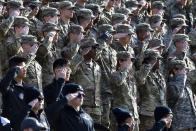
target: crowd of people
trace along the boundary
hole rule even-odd
[[[0,131],[39,131],[43,130],[50,131],[132,131],[196,131],[196,71],[195,67],[196,61],[196,0],[42,0],[0,0],[0,51],[1,55],[0,60]]]

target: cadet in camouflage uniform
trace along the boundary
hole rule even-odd
[[[60,15],[58,10],[56,8],[48,7],[44,7],[42,10],[42,17],[43,21],[42,19],[43,23],[47,23],[58,24],[58,18],[59,20],[58,16]]]
[[[153,15],[149,18],[149,22],[151,26],[151,27],[154,31],[152,35],[152,39],[155,38],[163,39],[163,35],[166,33],[164,29],[164,20],[161,15]]]
[[[139,117],[138,112],[136,98],[137,100],[137,91],[136,80],[132,71],[133,70],[132,68],[134,56],[127,51],[119,51],[117,55],[117,60],[118,64],[117,67],[117,71],[112,74],[112,78],[113,84],[112,86],[113,100],[112,106],[115,107],[120,107],[125,109],[133,113],[133,116],[135,120],[135,131],[139,131],[138,126],[137,128],[138,124]],[[115,126],[114,124],[113,126]]]
[[[43,37],[42,38],[41,28],[43,24],[41,20],[40,22],[40,20],[36,18],[37,13],[38,14],[40,7],[41,2],[38,0],[24,0],[30,4],[28,5],[31,10],[27,18],[29,19],[30,26],[29,27],[29,34],[30,34],[37,37],[38,41],[41,41]]]
[[[173,43],[172,44],[172,39],[173,35],[178,34],[185,34],[185,31],[187,27],[187,25],[184,19],[180,18],[174,18],[172,19],[171,19],[170,23],[171,29],[169,29],[167,34],[165,35],[163,39],[163,43],[166,47],[165,46],[164,54],[168,54],[167,55],[175,50],[175,47]]]
[[[96,31],[92,28],[93,26],[93,19],[96,17],[92,14],[94,13],[89,9],[81,9],[77,11],[76,12],[79,24],[80,25],[82,26],[86,33],[85,34],[85,38],[92,38],[96,39],[98,36],[97,31]]]
[[[84,101],[83,108],[93,119],[96,126],[101,124],[102,109],[101,96],[101,70],[100,66],[92,59],[95,59],[98,45],[95,40],[94,38],[89,38],[87,39],[83,39],[81,42],[81,48],[78,54],[73,59],[70,66],[72,70],[71,79],[74,82],[79,84],[83,86],[84,87],[84,91],[86,94]]]
[[[154,1],[155,2],[152,2],[151,8],[152,12],[152,15],[156,15],[154,14],[164,16],[164,12],[165,8],[164,3],[160,1]]]
[[[114,8],[113,8],[115,4],[115,1],[113,0],[109,0],[106,6],[103,10],[103,15],[105,15],[110,21],[111,23],[112,18],[112,14],[114,13]],[[110,23],[108,23],[108,24],[112,24]]]
[[[141,9],[141,5],[137,2],[139,1],[133,0],[129,0],[125,2],[125,4],[126,8],[130,9],[133,14],[131,22],[132,25],[135,26],[140,23],[144,22],[144,21],[143,17],[144,19],[144,14],[140,13],[139,13]]]
[[[144,53],[148,46],[148,42],[151,38],[151,32],[153,31],[150,26],[149,24],[145,23],[141,23],[137,25],[136,28],[137,40],[133,46],[134,52],[135,52],[136,60],[135,65],[137,70],[139,70],[139,69],[142,64],[142,62],[144,58]]]
[[[140,108],[139,112],[140,116],[140,122],[141,120],[140,127],[140,131],[145,131],[149,129],[153,126],[154,120],[154,110],[157,105],[166,105],[166,99],[165,95],[166,91],[166,83],[164,78],[162,74],[159,69],[160,63],[160,58],[162,58],[159,53],[158,51],[151,49],[147,49],[144,53],[144,59],[143,64],[140,68],[140,70],[136,72],[136,75],[135,75],[137,79],[138,89],[140,95],[140,99],[139,104]]]
[[[58,39],[58,32],[59,30],[55,24],[47,23],[43,25],[42,30],[44,36],[44,40],[42,44],[40,45],[38,50],[37,53],[36,59],[42,67],[42,76],[43,84],[42,82],[43,87],[47,85],[52,81],[54,77],[53,70],[53,63],[56,59],[60,57],[58,52],[55,50],[57,49],[56,44],[59,44],[57,43],[56,43]]]
[[[181,60],[185,61],[185,62],[187,66],[190,71],[195,69],[195,65],[192,60],[188,57],[189,45],[188,41],[189,42],[190,42],[189,37],[187,35],[183,34],[176,34],[175,36],[174,34],[173,41],[174,45],[176,46],[176,50],[169,55],[169,59],[171,56],[171,58],[175,58],[177,60]]]
[[[127,19],[127,24],[129,24],[130,26],[131,22],[131,18],[133,15],[133,14],[129,9],[125,8],[118,8],[117,10],[116,8],[116,13],[120,13],[125,15]]]
[[[192,27],[193,23],[193,15],[191,11],[191,7],[190,9],[187,3],[187,0],[178,0],[180,1],[176,1],[176,3],[172,6],[171,7],[169,11],[170,18],[171,18],[175,15],[177,14],[181,14],[185,15],[189,23],[188,26],[189,24],[189,29],[188,27],[189,31],[190,31]]]
[[[69,60],[72,60],[75,55],[77,55],[78,52],[80,47],[80,42],[82,38],[83,40],[83,35],[84,31],[82,26],[78,25],[71,25],[68,32],[68,40],[69,40],[65,47],[62,49],[61,53],[62,57],[63,57]]]
[[[110,116],[112,96],[111,83],[111,75],[116,69],[117,61],[116,54],[117,54],[115,50],[109,46],[111,44],[113,39],[112,35],[115,31],[111,25],[107,24],[103,24],[98,27],[99,36],[97,40],[102,52],[101,55],[97,61],[100,66],[102,70],[102,76],[103,78],[101,84],[102,82],[102,89],[101,91],[102,95],[103,109],[102,120],[102,124],[108,128],[109,128],[110,124]],[[107,37],[107,33],[111,35],[109,35]]]
[[[84,9],[85,8],[85,4],[89,1],[87,0],[72,0],[77,2],[75,4],[76,10]]]
[[[118,26],[117,24],[116,33],[119,34],[123,34],[119,39],[118,41],[114,41],[111,45],[111,46],[115,51],[116,49],[116,52],[122,51],[126,51],[130,52],[133,56],[135,55],[133,49],[130,45],[131,37],[132,39],[132,34],[134,34],[134,33],[130,25],[124,24],[119,24]]]
[[[167,98],[168,104],[172,111],[174,116],[173,118],[172,125],[172,131],[189,131],[194,130],[192,129],[196,127],[196,108],[194,103],[193,94],[195,94],[196,93],[194,88],[188,81],[187,76],[186,65],[184,61],[178,60],[174,60],[170,62],[171,72],[171,74],[174,76],[169,80],[168,84],[167,93]]]
[[[15,16],[14,25],[14,30],[13,34],[8,37],[7,44],[7,52],[8,58],[9,58],[22,52],[22,49],[19,39],[21,35],[27,35],[29,32],[29,20],[25,17],[21,16],[17,16],[16,18]]]
[[[7,47],[7,43],[8,37],[12,34],[13,36],[13,31],[12,27],[14,24],[14,18],[19,15],[20,15],[20,11],[25,8],[23,7],[21,2],[13,0],[11,0],[7,2],[7,6],[6,8],[8,13],[8,17],[5,19],[3,19],[2,23],[0,25],[0,38],[1,42],[0,47],[1,52],[0,50],[2,56],[3,56],[5,57],[1,57],[2,68],[2,72],[3,76],[5,74],[8,67],[8,60]]]
[[[58,3],[59,5],[60,18],[58,24],[58,26],[61,31],[59,33],[58,43],[61,45],[58,45],[60,50],[61,49],[65,46],[66,37],[68,33],[68,30],[70,26],[70,19],[73,18],[73,15],[75,7],[73,5],[70,1],[63,1]]]
[[[34,58],[31,58],[30,62],[29,60],[28,62],[26,66],[27,66],[27,75],[25,79],[24,80],[25,84],[29,85],[30,86],[34,86],[39,89],[42,90],[42,68],[40,64],[35,60],[36,54],[35,56],[36,51],[32,50],[33,49],[37,50],[38,47],[34,48],[33,47],[33,46],[37,46],[38,42],[36,37],[31,35],[22,35],[21,38],[21,45],[23,49],[23,55],[24,57],[28,57],[28,55],[30,55]]]

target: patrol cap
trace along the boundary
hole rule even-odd
[[[165,46],[162,41],[161,39],[156,38],[151,40],[150,39],[148,47],[152,48],[157,47],[165,47]]]
[[[20,39],[21,39],[21,43],[24,44],[28,44],[32,46],[36,43],[38,43],[37,39],[38,38],[32,35],[22,35]]]
[[[62,1],[58,3],[59,5],[59,9],[65,9],[70,10],[71,9],[75,9],[75,6],[71,3],[73,2],[67,1]]]
[[[23,0],[24,5],[26,3],[34,3],[41,4],[42,2],[38,0]]]
[[[98,44],[94,38],[85,38],[81,40],[81,48],[93,47],[94,46],[98,45]]]
[[[60,15],[58,10],[55,8],[49,7],[45,7],[42,11],[42,15],[43,17],[48,16],[53,16],[51,17],[58,15]]]
[[[120,60],[127,60],[128,58],[135,59],[131,53],[127,51],[121,51],[117,53],[117,59]]]
[[[120,13],[126,15],[133,15],[133,13],[127,8],[118,8],[116,11],[116,13]]]
[[[134,34],[134,32],[130,25],[126,24],[118,24],[116,28],[116,32],[119,33],[125,33],[130,34]]]
[[[129,0],[125,2],[126,9],[127,8],[131,9],[129,10],[134,10],[138,8],[139,7],[141,7],[141,4],[137,3],[139,2],[135,0]]]
[[[22,27],[26,26],[29,26],[30,25],[29,22],[28,18],[27,18],[23,16],[16,16],[14,20],[14,26],[19,26],[17,27],[24,26]]]
[[[165,21],[165,19],[163,19],[161,15],[155,14],[151,16],[149,20],[151,24],[152,22],[155,23],[156,23],[160,21]]]
[[[144,59],[151,58],[155,58],[153,59],[157,58],[160,59],[163,57],[159,55],[161,54],[156,50],[152,49],[147,49],[144,53]]]
[[[84,90],[81,85],[73,83],[69,83],[65,84],[65,85],[62,92],[65,97],[67,94],[74,93],[78,91],[84,91]]]
[[[85,32],[82,26],[73,24],[73,25],[70,26],[68,32],[71,33],[79,34],[80,32],[84,33]]]
[[[93,12],[93,14],[97,14],[101,13],[101,9],[99,5],[97,4],[87,4],[84,6],[88,9],[92,10]]]
[[[175,14],[175,16],[174,14],[172,18],[179,18],[183,19],[187,21],[186,16],[182,14]]]
[[[185,21],[184,19],[180,18],[172,18],[172,20],[170,22],[171,26],[174,27],[187,27],[188,26]]]
[[[32,117],[28,117],[24,119],[21,124],[21,130],[23,131],[25,129],[31,128],[36,131],[46,130],[46,128],[39,123],[38,120]]]
[[[77,16],[80,17],[87,19],[94,18],[96,17],[94,16],[92,11],[89,9],[80,9],[76,11]]]
[[[117,107],[113,109],[112,110],[112,111],[115,117],[118,124],[119,125],[123,123],[123,121],[124,123],[126,119],[133,116],[134,115],[130,112],[122,108]]]
[[[141,23],[137,25],[136,28],[136,32],[141,31],[153,31],[153,30],[150,26],[149,24],[145,23]]]
[[[171,59],[170,64],[171,69],[181,69],[179,70],[186,68],[187,68],[186,65],[185,61],[181,60],[172,60]]]
[[[49,2],[49,7],[50,7],[54,8],[59,9],[60,4],[59,3],[61,2]]]
[[[109,24],[103,24],[98,27],[98,31],[99,33],[103,33],[107,32],[107,31],[111,33],[115,32],[116,31],[112,28],[114,27]]]
[[[41,28],[42,32],[58,31],[60,31],[60,29],[56,26],[58,25],[50,23],[46,23],[42,26],[42,30]]]
[[[182,42],[186,41],[189,42],[190,40],[188,35],[184,34],[175,34],[173,37],[173,43],[175,44],[177,42]]]
[[[112,22],[116,21],[120,23],[121,22],[126,22],[127,20],[126,21],[126,16],[124,14],[118,13],[114,13],[116,14],[112,14]]]
[[[25,103],[27,104],[35,99],[38,99],[43,100],[44,98],[44,97],[42,93],[38,88],[33,87],[29,87],[25,89],[24,96]]]
[[[23,2],[18,0],[11,0],[7,2],[7,8],[20,9],[25,9],[23,6]]]
[[[161,9],[165,8],[164,3],[160,1],[154,1],[151,6],[151,9],[157,8],[155,9]]]

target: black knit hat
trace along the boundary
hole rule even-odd
[[[39,98],[43,99],[43,95],[40,90],[34,87],[29,87],[25,89],[24,98],[26,104],[27,104],[33,100],[37,98]]]
[[[132,113],[124,109],[117,107],[113,109],[112,110],[112,111],[115,117],[118,124],[119,125],[123,123],[127,118],[132,117]]]
[[[161,119],[169,114],[172,114],[172,112],[170,108],[166,106],[162,106],[164,105],[160,106],[157,106],[155,109],[154,113],[155,121],[157,121],[161,120]]]
[[[84,91],[81,85],[72,83],[67,83],[69,84],[65,84],[65,85],[62,92],[65,97],[67,94],[74,93],[78,91]]]

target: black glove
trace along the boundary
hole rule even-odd
[[[107,30],[101,37],[100,35],[100,39],[104,40],[105,41],[109,40],[112,36],[112,34],[110,34]]]

